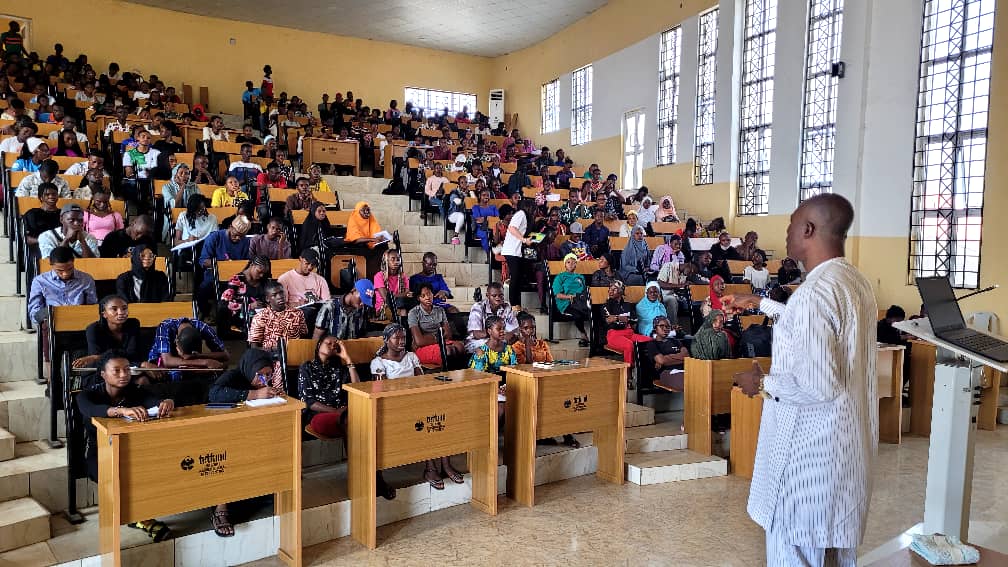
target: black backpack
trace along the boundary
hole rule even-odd
[[[767,357],[771,356],[772,352],[772,328],[768,325],[769,319],[765,317],[763,323],[759,325],[753,325],[742,331],[738,344],[739,356],[744,358]]]

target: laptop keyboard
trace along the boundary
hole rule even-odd
[[[956,344],[962,347],[975,352],[981,352],[994,347],[1006,345],[1004,341],[984,334],[976,334],[952,341]]]

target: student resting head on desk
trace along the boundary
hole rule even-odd
[[[125,352],[118,350],[109,350],[102,355],[97,366],[102,381],[83,390],[76,396],[85,426],[85,451],[88,477],[98,483],[97,431],[91,420],[93,418],[128,418],[141,422],[149,420],[148,408],[157,408],[159,418],[169,417],[174,408],[174,402],[170,399],[160,399],[157,395],[136,383],[131,375],[130,364]],[[171,532],[165,524],[153,519],[128,524],[131,527],[143,530],[157,543],[170,536]]]
[[[253,348],[246,351],[239,360],[237,368],[229,370],[220,375],[210,387],[208,399],[209,403],[237,403],[252,399],[268,399],[283,394],[283,388],[275,386],[282,377],[274,376],[274,360],[270,354],[262,350]],[[234,529],[229,519],[227,502],[216,506],[211,513],[211,524],[218,537],[230,537],[234,535]]]

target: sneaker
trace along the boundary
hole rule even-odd
[[[461,243],[460,238],[457,236],[456,236],[452,238],[451,244],[454,245],[460,245]]]

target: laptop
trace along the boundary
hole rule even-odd
[[[999,339],[967,327],[948,277],[918,277],[916,280],[922,300],[927,310],[934,334],[938,337],[963,349],[998,362],[1008,362],[1008,343]]]

